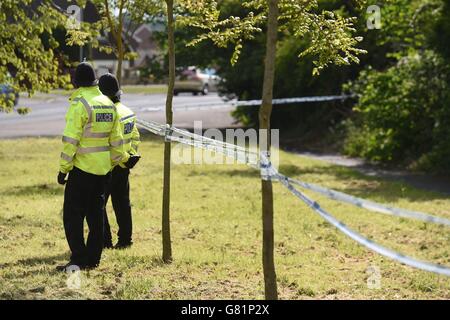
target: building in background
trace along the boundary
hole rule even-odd
[[[142,24],[136,28],[131,37],[126,35],[124,31],[124,43],[127,52],[131,52],[136,53],[136,58],[133,60],[124,60],[122,66],[122,82],[128,84],[138,84],[141,78],[140,73],[140,68],[145,68],[150,61],[154,61],[160,54],[160,50],[156,40],[155,40],[152,33],[162,31],[165,27],[159,23],[153,23],[151,24]],[[91,53],[89,60],[91,60],[99,76],[107,72],[115,73],[116,71],[118,62],[114,54],[108,54],[99,50],[94,48]],[[112,40],[110,34],[100,36],[99,41],[102,45],[109,45]]]
[[[138,25],[134,25],[126,16],[124,25],[128,30],[123,29],[123,39],[126,52],[136,53],[136,58],[133,60],[124,60],[122,64],[122,83],[127,84],[134,84],[138,83],[142,80],[141,71],[153,63],[161,64],[164,62],[160,58],[160,50],[157,42],[153,36],[155,32],[162,32],[165,30],[164,21],[156,21],[149,23]],[[77,46],[67,46],[65,42],[65,30],[55,30],[59,35],[60,49],[67,55],[71,61],[81,61],[85,58],[92,63],[99,77],[106,72],[116,73],[118,63],[117,59],[113,53],[106,53],[87,44],[81,48]],[[100,17],[95,6],[89,0],[81,11],[81,19],[85,22],[94,23],[100,20]],[[77,5],[77,2],[72,0],[54,0],[53,3],[63,11],[70,14],[70,6]],[[111,34],[101,31],[98,40],[101,45],[110,47],[115,42]],[[153,76],[145,76],[145,83],[152,82]],[[35,0],[34,5],[38,5],[42,0]]]

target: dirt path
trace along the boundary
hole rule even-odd
[[[386,179],[404,182],[414,187],[428,191],[432,191],[448,195],[450,195],[450,178],[428,174],[415,173],[403,170],[386,169],[375,165],[369,164],[362,159],[354,158],[350,158],[337,154],[322,154],[310,152],[298,152],[299,155],[314,159],[325,161],[325,162],[341,166],[352,168],[365,175],[370,176],[378,177]]]

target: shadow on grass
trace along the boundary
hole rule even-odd
[[[396,180],[388,178],[376,177],[368,176],[352,169],[338,166],[327,166],[303,167],[287,164],[279,166],[279,172],[289,177],[301,180],[303,175],[313,175],[326,178],[327,176],[334,180],[339,180],[346,183],[347,187],[335,188],[335,190],[358,197],[364,198],[383,203],[391,203],[403,199],[413,202],[419,202],[449,199],[446,194],[425,190],[414,187],[402,180]],[[249,168],[245,170],[218,170],[211,173],[211,174],[230,177],[259,178],[259,171]],[[188,176],[200,176],[206,174],[199,171],[192,171]],[[305,182],[311,182],[319,185],[323,187],[328,187],[326,183],[315,182],[307,179]]]
[[[21,259],[14,262],[0,264],[0,269],[23,267],[32,268],[21,274],[24,276],[31,275],[37,272],[32,267],[45,266],[50,266],[50,274],[57,274],[61,272],[56,270],[56,266],[66,264],[69,260],[69,252],[52,255],[26,258],[27,259]],[[121,256],[115,259],[120,264],[120,269],[138,267],[158,267],[171,266],[165,263],[160,256],[135,256],[131,254],[128,256]],[[103,266],[101,262],[100,267]]]
[[[354,170],[346,168],[334,166],[328,167],[319,167],[300,169],[287,168],[287,171],[283,171],[283,167],[280,171],[291,177],[306,174],[330,176],[338,180],[345,181],[349,187],[335,189],[341,192],[347,193],[354,196],[373,199],[380,202],[395,202],[402,199],[405,199],[411,202],[418,202],[449,199],[446,194],[416,188],[401,179],[396,179],[368,176]],[[324,187],[328,186],[320,184]]]
[[[0,269],[14,267],[30,267],[40,265],[55,265],[56,262],[68,260],[69,256],[67,253],[61,253],[59,254],[51,255],[47,256],[33,257],[18,260],[14,262],[2,264],[0,264]]]
[[[144,129],[140,128],[139,129],[139,130],[141,142],[145,141],[156,142],[164,143],[164,137],[158,136]]]
[[[11,228],[13,228],[17,226],[25,227],[40,228],[41,230],[42,231],[53,227],[52,223],[45,220],[37,219],[32,218],[22,214],[16,214],[12,216],[7,218],[7,217],[0,216],[0,225],[4,226],[8,226]],[[30,235],[31,233],[32,235],[32,230],[28,230]]]
[[[254,178],[259,178],[260,175],[258,171],[254,169],[250,168],[246,169],[240,170],[237,169],[231,170],[222,170],[218,169],[214,171],[203,172],[200,170],[194,170],[189,172],[188,175],[190,177],[202,176],[217,175],[228,177],[233,177]]]
[[[64,187],[60,186],[56,184],[40,184],[25,186],[19,186],[13,187],[6,191],[1,193],[2,195],[9,196],[22,196],[26,197],[30,196],[39,195],[47,196],[62,195],[64,194]]]

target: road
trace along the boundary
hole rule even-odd
[[[32,112],[24,116],[14,113],[0,113],[0,138],[13,138],[35,136],[54,136],[61,135],[65,124],[64,117],[69,104],[67,96],[57,95],[40,95],[33,98],[20,98],[19,106],[32,108]],[[222,101],[218,95],[213,92],[206,96],[194,96],[190,94],[184,94],[174,97],[173,110],[174,108],[174,125],[183,128],[193,128],[194,121],[202,121],[202,128],[230,128],[238,126],[230,114],[234,107],[218,108],[205,108],[194,110],[186,110],[181,107],[187,105],[192,106],[198,104],[204,105],[221,103]],[[138,118],[164,123],[165,121],[165,115],[164,111],[158,109],[165,106],[165,95],[161,94],[154,94],[150,95],[140,94],[128,94],[123,96],[123,103],[128,106],[137,114]]]

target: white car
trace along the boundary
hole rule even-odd
[[[203,95],[207,95],[211,91],[216,91],[218,85],[220,81],[220,77],[217,76],[214,69],[204,69],[204,70],[194,67],[188,67],[190,68],[179,70],[179,71],[176,77],[174,91],[174,95],[178,95],[178,93],[185,92],[190,92],[196,95],[200,93]]]

